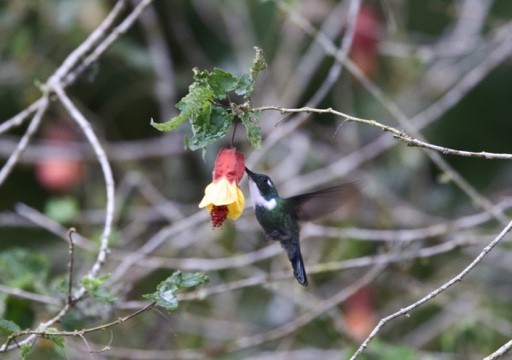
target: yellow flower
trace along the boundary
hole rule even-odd
[[[235,148],[228,149],[222,148],[216,158],[213,174],[213,181],[206,187],[204,196],[199,205],[200,208],[207,208],[211,215],[212,225],[217,228],[222,225],[226,218],[236,220],[243,212],[245,201],[243,194],[237,184],[243,176],[245,169],[243,153],[237,152]]]

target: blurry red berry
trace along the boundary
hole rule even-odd
[[[72,148],[73,142],[77,140],[75,133],[66,125],[59,124],[52,126],[44,131],[42,135],[42,143],[46,145],[51,145],[60,148],[62,154],[57,154],[53,153],[36,163],[35,174],[37,181],[45,188],[50,191],[59,192],[70,190],[80,183],[85,174],[85,165],[81,160],[66,156],[66,152]]]

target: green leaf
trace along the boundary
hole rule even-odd
[[[31,352],[33,347],[29,344],[23,344],[20,349],[20,353],[21,359],[25,360]]]
[[[44,330],[45,334],[44,337],[50,340],[56,345],[59,347],[63,348],[64,346],[64,338],[62,335],[58,335],[59,331],[58,329],[51,327]]]
[[[242,96],[246,98],[250,97],[254,89],[254,82],[252,78],[248,74],[244,74],[239,77],[239,79],[238,84],[236,89],[234,91],[237,95]]]
[[[206,84],[195,82],[190,85],[188,94],[178,102],[176,106],[179,111],[180,109],[180,115],[177,116],[164,123],[157,123],[153,121],[150,124],[158,130],[167,132],[175,129],[181,125],[184,121],[189,120],[192,122],[198,117],[204,114],[207,109],[211,104],[213,100],[213,92],[210,87]]]
[[[16,248],[4,252],[0,254],[0,282],[12,287],[28,290],[44,290],[49,268],[49,264],[47,260],[43,255]]]
[[[151,125],[161,131],[170,131],[174,130],[187,120],[191,123],[192,135],[191,139],[185,138],[185,147],[194,150],[203,148],[216,142],[226,136],[235,119],[240,113],[232,111],[239,105],[233,103],[225,104],[225,100],[232,93],[247,99],[251,96],[257,75],[267,67],[261,48],[256,48],[256,55],[249,74],[243,74],[238,77],[229,72],[219,68],[215,68],[211,71],[194,69],[193,83],[189,87],[189,93],[179,101],[176,106],[180,114],[164,123],[157,123],[151,120]],[[243,114],[250,111],[250,106],[241,107],[242,121],[246,127],[248,139],[254,147],[259,148],[261,143],[261,135],[260,130],[256,123],[259,118],[259,114]]]
[[[252,64],[249,74],[244,74],[239,77],[239,82],[237,87],[235,90],[235,94],[242,96],[247,99],[251,96],[253,92],[256,79],[260,72],[264,71],[267,67],[267,65],[263,55],[263,50],[255,46],[256,56]]]
[[[106,274],[99,277],[92,277],[86,276],[82,278],[82,284],[86,290],[88,294],[98,301],[112,303],[117,299],[113,294],[103,287],[103,285],[108,279],[110,275]]]
[[[261,140],[262,140],[260,127],[257,125],[257,121],[259,121],[261,114],[261,112],[246,111],[241,114],[240,118],[246,129],[247,136],[249,141],[254,148],[259,149],[261,146]]]
[[[3,335],[8,336],[21,331],[21,329],[18,324],[12,321],[5,319],[0,319],[0,331]]]
[[[226,109],[216,106],[212,106],[207,116],[203,116],[196,119],[192,126],[194,136],[188,141],[187,146],[192,150],[196,150],[207,146],[214,143],[224,137],[228,133],[235,116]]]
[[[143,297],[152,301],[156,302],[156,304],[164,308],[169,312],[175,312],[179,304],[176,294],[177,291],[184,289],[190,289],[204,284],[209,281],[208,277],[204,274],[199,272],[193,273],[183,273],[180,271],[176,271],[172,275],[157,286],[157,291],[153,293],[143,295]]]
[[[168,121],[164,123],[158,123],[151,119],[150,124],[152,126],[158,130],[163,132],[167,132],[172,131],[179,127],[182,123],[188,119],[188,118],[187,114],[181,114],[177,116],[172,118]]]
[[[66,197],[51,198],[46,202],[45,207],[45,214],[49,217],[60,223],[68,223],[79,213],[79,208],[77,200],[73,197],[65,196]]]
[[[157,288],[157,292],[151,294],[147,294],[143,295],[143,297],[152,301],[156,302],[157,305],[163,307],[169,312],[173,312],[177,309],[179,302],[177,298],[175,293],[177,289],[173,286],[168,284],[167,280],[159,284]]]
[[[258,75],[267,68],[267,64],[264,57],[264,53],[262,49],[257,47],[255,47],[256,55],[255,59],[253,61],[250,71],[250,76],[253,82],[255,82]]]
[[[185,289],[190,289],[208,283],[209,279],[205,274],[199,272],[193,273],[183,273],[180,271],[175,271],[168,280],[176,286],[178,290]]]
[[[213,72],[204,71],[195,73],[194,80],[198,80],[209,86],[212,91],[214,98],[218,100],[222,100],[226,98],[227,94],[235,90],[240,80],[234,75],[222,69],[218,68],[214,68]]]

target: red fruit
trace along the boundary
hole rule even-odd
[[[35,175],[37,180],[42,186],[48,190],[58,192],[67,191],[78,185],[85,175],[85,169],[84,164],[81,160],[68,157],[65,156],[66,152],[72,147],[73,141],[76,141],[76,134],[66,125],[59,124],[48,128],[42,135],[42,142],[47,145],[57,146],[62,149],[62,155],[56,154],[52,154],[37,162],[35,170]]]
[[[343,318],[346,332],[354,339],[357,341],[363,341],[372,331],[376,324],[376,315],[373,300],[373,293],[369,287],[363,287],[345,301],[344,308]]]
[[[377,58],[377,48],[382,36],[383,29],[379,15],[373,7],[367,5],[363,5],[360,10],[357,16],[354,35],[353,42],[350,54],[351,58],[365,74],[366,76],[371,77],[376,70]]]
[[[36,166],[36,177],[39,183],[45,188],[51,191],[66,191],[71,189],[77,185],[82,180],[84,172],[83,164],[79,160],[54,157],[48,157],[50,158],[40,161]]]

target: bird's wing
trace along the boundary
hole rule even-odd
[[[358,199],[360,194],[355,182],[349,182],[312,192],[295,196],[288,199],[294,212],[295,217],[299,220],[304,221],[310,221],[326,215],[338,209],[344,205],[346,205]]]

